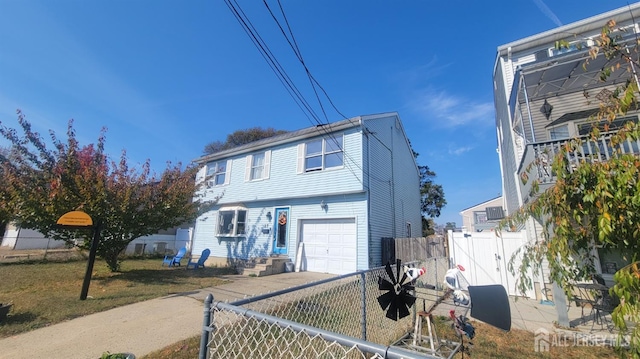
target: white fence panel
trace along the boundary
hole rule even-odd
[[[508,264],[513,254],[527,242],[526,232],[504,232],[500,238],[493,231],[469,233],[455,232],[450,231],[448,235],[451,261],[453,265],[460,264],[465,268],[463,275],[468,281],[470,285],[482,285],[499,284],[503,285],[509,295],[522,295],[517,288],[518,282],[516,277],[508,271]],[[535,292],[533,289],[526,291],[525,296],[535,299]],[[519,265],[520,261],[518,257],[514,263],[516,269]],[[534,281],[533,273],[529,271],[528,276]]]

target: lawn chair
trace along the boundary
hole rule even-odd
[[[165,255],[162,265],[167,264],[169,268],[176,265],[179,266],[182,264],[180,262],[185,255],[186,253],[186,247],[184,247],[179,250],[175,256],[173,256]]]
[[[193,262],[191,257],[187,264],[187,269],[189,269],[189,267],[194,267],[192,268],[197,269],[201,267],[204,268],[205,261],[207,260],[210,254],[210,250],[208,249],[204,249],[206,250],[203,250],[201,255],[197,261]]]

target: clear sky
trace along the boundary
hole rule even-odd
[[[36,130],[46,135],[50,128],[62,137],[69,119],[73,119],[81,144],[95,143],[102,127],[107,127],[107,151],[116,158],[124,148],[131,163],[141,163],[149,157],[155,170],[161,171],[167,161],[187,163],[201,155],[205,145],[234,131],[257,126],[293,131],[316,124],[295,103],[222,0],[0,0],[0,121],[6,126],[17,127],[15,111],[21,108]],[[421,165],[427,165],[438,174],[436,182],[443,185],[448,203],[437,223],[455,222],[461,225],[460,210],[501,195],[500,171],[497,157],[492,90],[492,73],[497,46],[626,5],[626,1],[608,0],[567,1],[563,0],[438,1],[430,0],[280,0],[307,67],[329,95],[338,110],[347,117],[393,111],[398,111]],[[269,48],[323,122],[343,119],[324,99],[325,119],[303,69],[261,0],[236,0]],[[266,0],[282,21],[276,0]]]

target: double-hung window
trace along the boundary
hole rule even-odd
[[[209,186],[217,186],[225,184],[228,184],[228,166],[231,161],[220,161],[216,162],[212,162],[207,164],[207,178]]]
[[[298,172],[306,172],[319,171],[343,166],[343,137],[340,135],[333,135],[326,138],[309,141],[299,148],[305,152],[299,154],[299,158],[303,160],[304,165],[303,170]]]
[[[250,181],[261,180],[269,178],[270,166],[271,151],[262,152],[247,156],[246,160],[245,181]]]
[[[237,207],[238,208],[222,208],[219,210],[218,223],[218,227],[217,236],[226,236],[230,237],[237,236],[242,236],[245,234],[246,222],[246,209]]]

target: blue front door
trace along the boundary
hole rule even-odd
[[[273,253],[276,254],[287,254],[288,240],[289,208],[276,208],[275,213]]]

